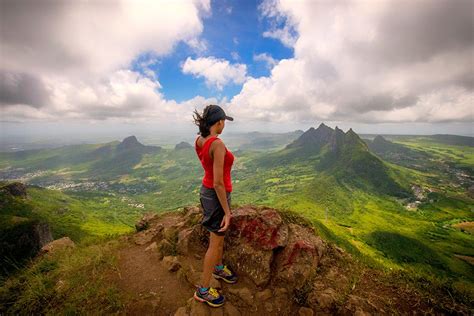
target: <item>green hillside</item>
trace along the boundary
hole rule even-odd
[[[368,146],[351,128],[345,133],[337,127],[334,130],[322,123],[317,129],[310,128],[297,139],[283,149],[256,160],[256,165],[262,168],[274,168],[278,166],[285,166],[291,164],[303,164],[311,166],[314,170],[308,170],[306,175],[310,176],[321,172],[335,179],[341,185],[345,185],[395,196],[410,196],[409,191],[397,182],[392,176],[394,171],[378,157],[370,152]]]
[[[64,174],[64,178],[77,179],[85,179],[89,178],[110,180],[121,175],[125,175],[131,172],[133,167],[139,163],[145,155],[158,153],[162,147],[152,146],[146,146],[138,142],[135,136],[126,137],[122,142],[111,142],[106,144],[92,145],[69,145],[54,149],[36,150],[32,150],[9,153],[0,153],[0,167],[10,166],[17,168],[22,168],[26,172],[34,172],[40,170],[44,170],[43,178],[46,179],[51,176],[52,181],[58,180],[62,174],[52,176],[51,170],[60,171],[65,169],[68,171]]]

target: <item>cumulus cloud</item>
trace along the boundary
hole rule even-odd
[[[192,75],[204,78],[208,86],[215,86],[218,90],[222,90],[224,86],[233,83],[240,84],[246,81],[247,67],[245,64],[230,64],[228,60],[211,57],[205,57],[194,59],[188,57],[182,65],[182,69],[183,73]]]
[[[143,121],[182,122],[190,121],[190,113],[193,108],[206,104],[220,102],[214,98],[205,98],[198,96],[192,99],[179,103],[173,100],[166,100],[159,90],[160,86],[158,82],[131,70],[118,70],[103,80],[94,83],[78,82],[72,83],[66,79],[51,79],[45,83],[51,90],[50,95],[51,101],[46,111],[41,111],[22,104],[3,108],[2,113],[2,120],[8,121],[45,119],[50,120],[64,119],[79,120],[98,120],[119,119],[137,122]]]
[[[261,35],[267,36],[271,33],[284,44],[293,48],[295,57],[281,61],[273,67],[269,77],[251,78],[244,83],[242,91],[231,100],[229,105],[236,116],[255,117],[282,122],[288,119],[304,122],[319,120],[332,121],[375,122],[464,122],[474,121],[473,110],[469,105],[473,99],[474,18],[471,1],[406,1],[401,3],[396,1],[308,1],[272,0],[261,3],[260,14],[271,21],[269,29]]]
[[[18,73],[0,70],[0,106],[4,107],[18,105],[27,105],[36,108],[40,108],[46,105],[49,101],[49,92],[43,82],[39,77],[26,73]]]
[[[202,18],[210,13],[210,0],[178,1],[133,0],[89,2],[79,1],[19,1],[7,0],[0,3],[0,35],[2,42],[0,65],[0,102],[3,120],[19,121],[41,119],[85,118],[102,120],[108,118],[141,118],[182,119],[181,104],[164,99],[160,91],[161,86],[150,67],[160,57],[170,53],[180,40],[199,50],[205,49],[205,42],[198,39],[203,29]],[[139,65],[143,71],[144,75],[128,70],[135,58],[146,51],[153,57]]]
[[[267,68],[271,69],[272,68],[277,64],[277,60],[276,60],[270,55],[266,53],[259,53],[261,54],[254,55],[253,58],[254,61],[265,62],[267,67]]]

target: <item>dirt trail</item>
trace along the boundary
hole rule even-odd
[[[188,299],[193,296],[194,288],[188,283],[176,277],[176,273],[170,272],[162,262],[158,252],[145,250],[149,244],[141,245],[136,245],[131,238],[123,238],[124,246],[118,251],[118,271],[112,276],[111,281],[116,283],[121,291],[128,297],[125,312],[128,315],[174,315],[177,309],[182,306],[185,306]],[[174,224],[180,218],[178,214],[172,216],[165,216],[161,222],[165,227],[169,227]]]
[[[157,252],[149,251],[145,251],[146,245],[141,246],[131,245],[119,251],[118,257],[120,277],[118,278],[117,283],[122,291],[131,296],[131,305],[127,306],[126,313],[132,315],[148,315],[152,314],[161,315],[173,315],[180,306],[184,306],[189,298],[193,295],[194,289],[191,285],[177,278],[175,273],[169,271],[162,263]]]

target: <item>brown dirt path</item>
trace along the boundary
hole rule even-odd
[[[192,286],[180,280],[176,277],[176,273],[170,272],[162,263],[156,251],[145,251],[147,245],[139,246],[131,244],[119,251],[118,258],[119,277],[116,281],[119,288],[125,292],[130,298],[129,302],[132,302],[126,308],[126,315],[173,315],[180,306],[184,306],[189,298],[193,295],[194,289]]]

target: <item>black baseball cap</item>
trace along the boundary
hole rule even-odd
[[[216,105],[210,105],[210,106],[207,113],[206,119],[209,125],[213,125],[216,122],[220,120],[225,119],[232,121],[234,120],[233,117],[227,116],[225,112],[220,106]]]

